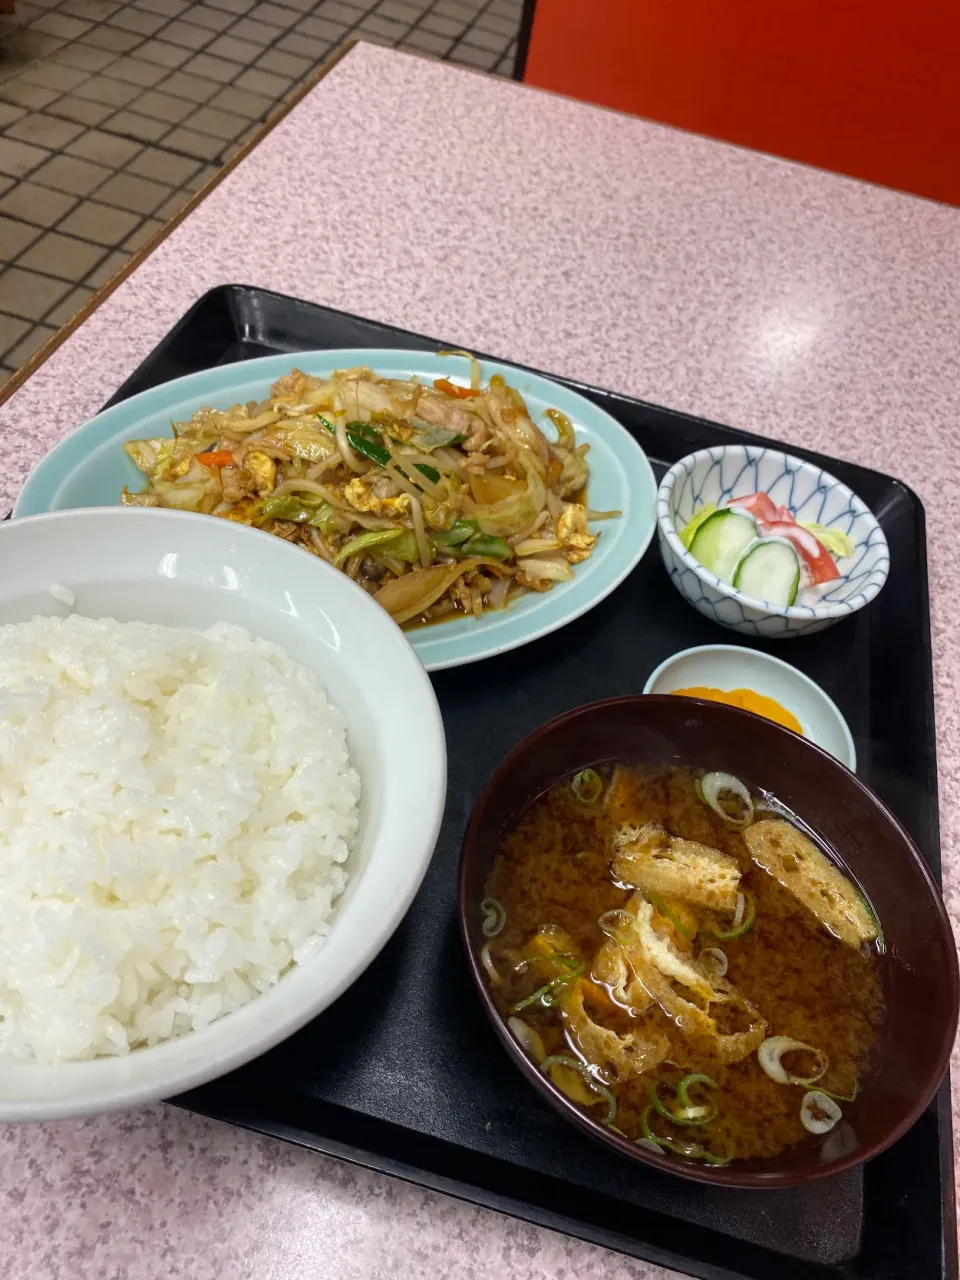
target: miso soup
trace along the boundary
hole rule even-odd
[[[658,1151],[713,1164],[771,1157],[804,1140],[825,1143],[825,1159],[838,1141],[855,1143],[856,1094],[867,1077],[884,1010],[879,960],[883,945],[879,921],[853,882],[775,801],[727,774],[622,765],[565,778],[533,802],[505,834],[485,890],[481,960],[496,1007],[527,1054],[593,1120]]]

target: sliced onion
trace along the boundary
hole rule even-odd
[[[535,1029],[519,1017],[511,1016],[507,1021],[507,1026],[523,1049],[539,1065],[546,1059],[546,1050],[542,1039]]]
[[[504,927],[506,922],[506,910],[497,899],[487,898],[480,903],[480,909],[483,916],[482,933],[487,938],[492,938],[498,935]]]
[[[842,1110],[828,1095],[818,1090],[811,1090],[805,1094],[801,1105],[800,1118],[804,1128],[812,1134],[821,1135],[828,1133],[835,1127],[842,1117]]]
[[[726,955],[720,948],[706,948],[699,954],[701,962],[706,961],[710,971],[719,977],[725,977],[728,971],[728,960]]]
[[[764,1039],[757,1051],[757,1057],[760,1065],[767,1075],[777,1083],[797,1085],[809,1085],[819,1080],[828,1069],[829,1061],[826,1054],[812,1046],[789,1037],[775,1036]],[[815,1055],[817,1067],[813,1075],[801,1077],[787,1071],[781,1060],[785,1052],[804,1050]]]
[[[501,977],[495,966],[490,953],[490,943],[488,942],[482,948],[479,954],[482,965],[490,978],[493,985],[499,985],[501,982]]]
[[[754,820],[754,806],[749,791],[741,781],[731,774],[720,772],[712,772],[704,775],[699,781],[699,792],[704,802],[726,822],[731,825],[739,828],[747,826]],[[741,818],[735,818],[720,804],[720,797],[724,792],[734,795],[744,804],[745,816]]]

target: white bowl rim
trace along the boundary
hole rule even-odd
[[[881,526],[865,503],[846,485],[816,464],[786,452],[771,448],[764,444],[751,445],[736,443],[731,445],[711,446],[685,455],[670,467],[660,483],[657,496],[657,520],[660,531],[680,560],[702,580],[725,597],[740,602],[767,615],[806,621],[813,619],[837,619],[848,616],[872,601],[883,587],[889,574],[889,547]],[[865,516],[879,534],[886,561],[882,579],[868,584],[859,594],[859,603],[852,605],[846,601],[815,605],[779,606],[749,595],[722,581],[708,570],[684,548],[671,515],[668,500],[683,469],[702,460],[718,461],[721,455],[732,449],[767,453],[806,468],[813,468],[844,493],[858,516]]]
[[[857,765],[856,749],[853,737],[845,718],[831,697],[810,677],[791,664],[781,659],[744,645],[708,644],[686,648],[665,658],[649,676],[642,691],[645,695],[653,693],[656,682],[677,662],[692,655],[722,652],[733,652],[749,661],[755,660],[759,666],[766,665],[786,670],[811,690],[834,716],[841,731],[848,758],[843,759],[828,752],[837,762],[855,773]],[[813,743],[826,751],[821,743]]]
[[[171,1097],[219,1077],[259,1057],[321,1015],[353,985],[396,932],[420,888],[434,854],[445,807],[447,767],[445,733],[441,713],[430,678],[402,630],[394,624],[383,632],[406,666],[406,676],[421,702],[419,713],[435,749],[437,768],[436,802],[424,813],[423,847],[402,888],[381,917],[378,928],[320,988],[320,994],[299,1001],[295,1010],[283,1012],[275,1007],[285,978],[293,977],[306,987],[312,964],[322,961],[323,952],[309,964],[289,968],[278,982],[238,1010],[197,1030],[114,1057],[106,1056],[54,1064],[0,1060],[0,1074],[6,1089],[22,1080],[39,1084],[62,1075],[74,1084],[71,1096],[28,1091],[26,1095],[0,1097],[0,1123],[46,1121],[102,1114]],[[96,519],[110,523],[133,516],[142,523],[160,521],[194,526],[198,539],[221,524],[197,513],[147,508],[93,507],[41,513],[0,525],[0,536],[20,536],[26,527],[54,522],[67,525]],[[363,589],[323,562],[319,569],[333,574],[371,619],[391,620]],[[300,549],[272,537],[266,555],[299,557]],[[260,545],[261,532],[236,523],[229,532],[244,541],[250,536]],[[206,1052],[201,1063],[180,1064],[177,1058],[199,1045]],[[249,1030],[259,1012],[267,1030]],[[141,1074],[136,1065],[148,1058],[150,1069]],[[112,1078],[102,1082],[95,1079],[103,1071]]]

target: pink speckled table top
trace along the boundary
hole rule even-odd
[[[960,512],[955,457],[960,435],[960,212],[394,52],[361,44],[337,67],[0,409],[0,509],[7,509],[32,464],[65,432],[94,413],[194,300],[211,286],[233,281],[270,287],[824,451],[900,476],[922,496],[928,517],[946,897],[955,923],[960,919],[960,632],[950,618],[960,582]],[[158,1108],[90,1121],[0,1131],[0,1257],[17,1277],[199,1280],[408,1277],[627,1280],[666,1275],[563,1237],[174,1110]]]

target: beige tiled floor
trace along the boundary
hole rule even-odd
[[[0,384],[25,361],[244,144],[279,106],[289,100],[346,39],[355,37],[426,53],[499,74],[512,74],[523,0],[211,0],[18,0],[15,15],[0,16]]]

